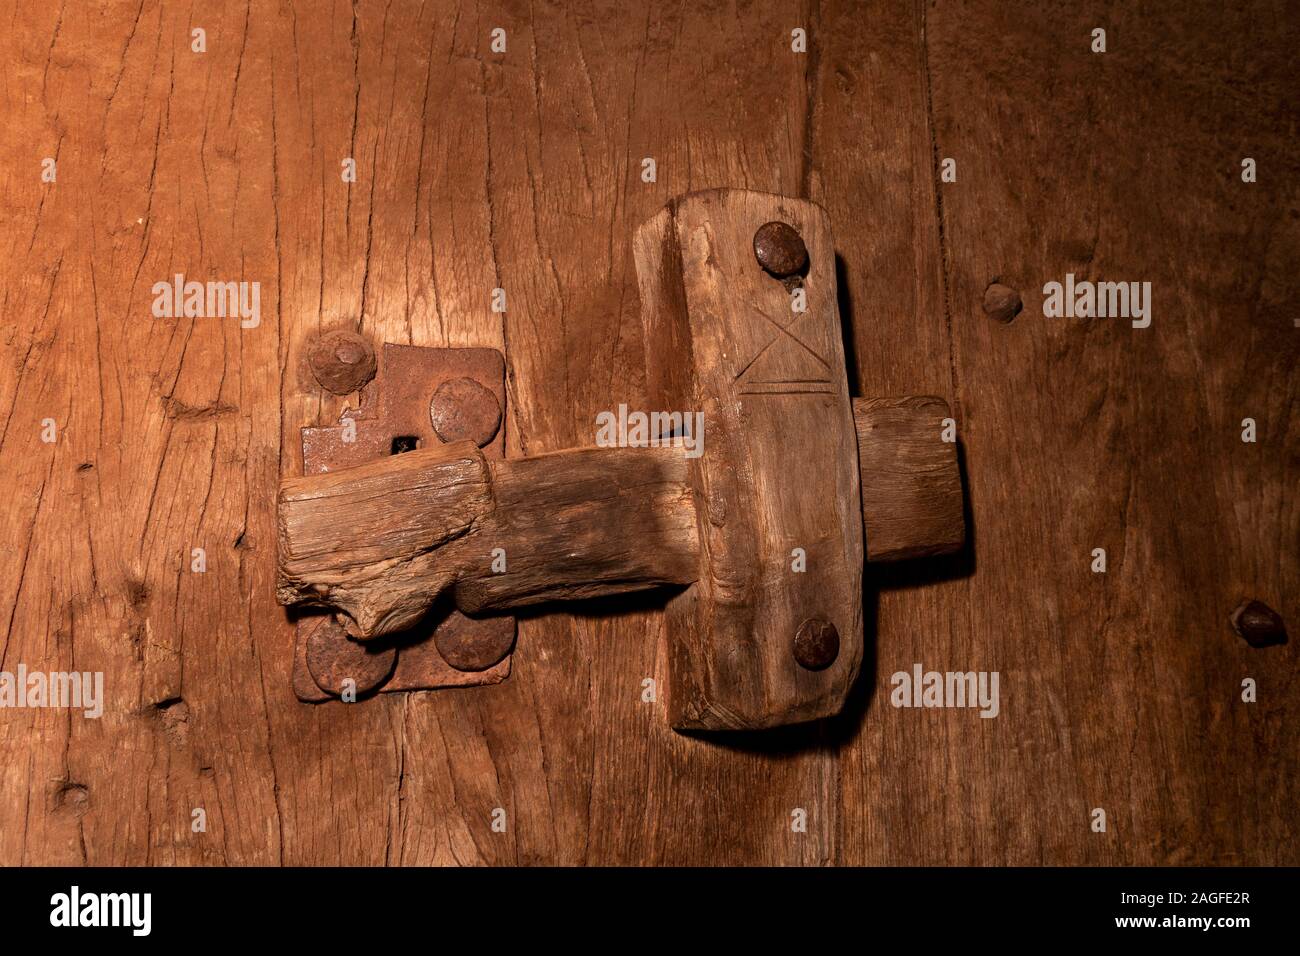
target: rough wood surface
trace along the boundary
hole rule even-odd
[[[287,480],[281,487],[277,516],[280,563],[277,597],[282,604],[309,602],[336,608],[348,633],[358,637],[373,637],[406,629],[420,619],[443,590],[455,582],[458,568],[444,556],[450,542],[463,540],[495,509],[487,461],[473,442],[465,441],[401,454],[345,470]]]
[[[1277,3],[1246,3],[1212,18],[1187,5],[977,3],[821,5],[812,32],[821,38],[813,88],[810,196],[829,209],[844,264],[860,396],[929,393],[949,397],[958,426],[972,514],[967,548],[940,571],[879,566],[874,694],[859,732],[841,753],[841,859],[899,864],[1300,863],[1300,728],[1295,647],[1253,650],[1231,632],[1227,617],[1244,595],[1257,595],[1294,622],[1300,590],[1300,500],[1294,493],[1300,450],[1300,331],[1293,326],[1300,279],[1287,265],[1300,245],[1294,149],[1295,24]],[[1094,279],[1153,281],[1153,325],[1044,318],[1042,286],[1071,272]],[[1000,670],[1001,714],[985,721],[968,710],[890,707],[891,675],[919,663],[936,670]],[[994,278],[1022,293],[1025,309],[1008,325],[984,315],[982,297]],[[1262,424],[1259,443],[1242,444],[1240,421],[1249,414]],[[1239,175],[1246,155],[1270,173],[1249,185]],[[1091,53],[1092,30],[1106,28],[1108,52]],[[957,182],[941,182],[943,158],[956,159]],[[1257,703],[1242,702],[1244,678],[1259,684]],[[1108,551],[1107,573],[1092,573],[1096,547]],[[1092,831],[1092,810],[1107,811],[1107,831]]]
[[[469,440],[408,452],[342,471],[285,480],[279,498],[280,583],[276,594],[282,604],[311,603],[336,609],[349,634],[368,639],[411,627],[447,589],[458,608],[468,613],[497,611],[541,602],[624,594],[663,584],[686,584],[696,579],[698,550],[695,512],[686,478],[686,458],[673,447],[579,449],[507,461],[490,460]]]
[[[857,454],[838,317],[832,237],[823,211],[807,202],[743,190],[722,190],[685,195],[638,229],[634,244],[641,298],[651,407],[703,414],[705,453],[689,461],[688,477],[699,525],[698,583],[675,597],[666,612],[671,659],[668,710],[672,725],[681,729],[750,730],[810,720],[839,713],[862,657],[862,535]],[[755,257],[754,236],[768,222],[783,222],[798,231],[807,248],[808,267],[796,290],[764,272]],[[838,654],[814,670],[800,665],[791,647],[805,621],[823,622],[838,632]]]
[[[3,665],[104,671],[105,716],[91,721],[57,709],[0,710],[0,863],[224,863],[1300,863],[1300,751],[1295,643],[1255,650],[1231,632],[1228,615],[1248,595],[1300,622],[1296,301],[1295,22],[1281,3],[1258,0],[1205,13],[1192,5],[838,2],[586,9],[425,3],[178,4],[14,5],[2,11],[0,337],[0,502]],[[512,678],[492,688],[312,708],[290,693],[292,628],[275,600],[275,492],[304,425],[334,423],[344,403],[297,377],[312,332],[343,323],[385,342],[504,348],[510,358],[509,455],[590,445],[598,411],[647,401],[631,232],[675,194],[726,185],[805,196],[826,207],[834,232],[853,395],[943,395],[959,424],[973,517],[967,548],[935,573],[898,565],[870,569],[863,681],[844,720],[747,742],[707,743],[672,733],[643,682],[666,679],[660,610],[630,601],[522,619]],[[1039,289],[1067,272],[1156,283],[1152,327],[1042,318]],[[150,285],[176,273],[262,281],[261,324],[151,317]],[[932,668],[1001,670],[1001,715],[890,707],[890,675],[919,661]],[[980,303],[993,276],[1021,291],[1026,308],[1010,325],[990,321]],[[792,27],[808,29],[808,54],[790,52]],[[494,26],[508,30],[507,54],[489,52]],[[57,183],[41,183],[41,157],[57,158]],[[1241,183],[1242,157],[1257,159],[1259,182]],[[1239,441],[1245,416],[1260,423],[1256,445]],[[1108,53],[1088,50],[1096,26],[1108,29]],[[1106,575],[1089,571],[1094,547],[1110,554]],[[939,182],[942,158],[957,159],[957,182]],[[207,28],[207,53],[190,52],[194,26]],[[1094,807],[1109,810],[1107,833],[1089,829]],[[39,441],[43,418],[59,422],[58,442]],[[207,572],[188,571],[197,546],[207,548]],[[1258,681],[1258,702],[1240,701],[1245,677]],[[356,159],[357,182],[340,181],[343,158]],[[508,291],[507,313],[490,311],[496,287]]]
[[[666,584],[686,584],[696,579],[698,547],[695,510],[688,487],[686,462],[680,449],[666,448],[583,448],[491,464],[494,510],[474,537],[455,545],[461,567],[455,588],[456,604],[468,613],[491,611],[546,602],[618,595]],[[497,547],[505,551],[506,572],[492,570],[492,550]]]
[[[936,397],[909,397],[856,399],[852,402],[862,480],[862,511],[867,561],[880,562],[950,554],[960,549],[965,542],[964,501],[953,425],[953,441],[944,441],[944,432],[951,413],[946,402]]]

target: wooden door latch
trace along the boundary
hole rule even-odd
[[[493,683],[507,676],[516,627],[502,612],[525,605],[679,586],[666,605],[669,722],[678,730],[755,729],[813,720],[838,713],[858,672],[863,650],[862,564],[951,553],[964,543],[962,488],[946,402],[930,397],[849,399],[838,312],[834,252],[826,212],[811,202],[740,190],[719,190],[681,196],[636,231],[633,245],[641,296],[650,409],[670,412],[611,413],[590,447],[511,459],[503,458],[504,364],[496,350],[383,347],[378,375],[338,426],[303,429],[304,476],[283,481],[279,497],[279,602],[328,608],[333,615],[300,619],[294,689],[306,701],[357,693]]]

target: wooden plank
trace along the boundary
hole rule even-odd
[[[845,863],[1294,863],[1296,730],[1290,712],[1296,665],[1283,655],[1251,649],[1231,632],[1226,619],[1241,597],[1255,594],[1294,617],[1296,509],[1285,501],[1296,463],[1296,336],[1282,302],[1294,299],[1295,280],[1276,251],[1296,246],[1286,130],[1295,123],[1280,82],[1291,73],[1270,4],[1234,11],[1211,32],[1198,28],[1194,11],[1136,12],[1089,6],[1047,11],[981,3],[960,9],[920,4],[903,17],[878,7],[880,29],[900,41],[879,47],[836,19],[823,28],[822,87],[828,97],[815,138],[822,191],[843,194],[855,178],[889,178],[900,155],[868,156],[860,174],[845,159],[870,128],[856,118],[882,102],[909,103],[901,136],[930,175],[936,200],[872,223],[889,236],[936,232],[945,268],[936,276],[929,241],[915,245],[911,268],[877,269],[877,252],[845,269],[890,309],[923,281],[946,310],[918,313],[921,336],[952,333],[952,384],[974,517],[972,555],[948,569],[957,579],[932,583],[914,572],[881,579],[908,590],[881,594],[876,684],[866,731],[844,758]],[[929,670],[1000,670],[1001,714],[983,721],[971,710],[915,710],[890,707],[891,675],[919,661]],[[1043,318],[1040,288],[1071,273],[1088,280],[1151,280],[1156,313],[1152,324]],[[990,319],[980,305],[994,278],[1021,291],[1026,308],[1009,326]],[[1265,182],[1242,184],[1239,161],[1248,153],[1272,173]],[[1268,424],[1259,445],[1240,443],[1240,420],[1249,414]],[[1240,699],[1246,676],[1267,689],[1255,705]],[[1107,28],[1109,52],[1091,53],[1092,29]],[[891,374],[860,350],[864,378]],[[957,160],[957,182],[938,179],[944,157]],[[1106,574],[1091,571],[1096,547],[1108,551]],[[1108,812],[1106,833],[1091,830],[1093,808]],[[1240,70],[1251,75],[1251,97],[1234,91]]]
[[[930,134],[921,6],[874,2],[863,5],[821,3],[814,27],[817,68],[808,91],[813,107],[809,137],[808,196],[828,208],[840,261],[839,286],[849,368],[855,397],[931,394],[947,398],[960,427],[962,411],[950,354],[950,327],[942,269],[934,147]],[[963,660],[966,655],[952,647],[953,635],[963,633],[969,556],[960,554],[937,567],[871,565],[864,575],[865,660],[855,706],[833,731],[839,744],[841,841],[837,862],[852,864],[973,862],[963,808],[974,786],[984,786],[984,775],[961,776],[956,769],[971,758],[967,750],[948,761],[949,746],[971,728],[965,711],[907,712],[888,707],[889,675],[918,661]]]
[[[360,4],[306,17],[291,8],[219,6],[195,17],[155,5],[109,8],[101,20],[52,10],[22,20],[4,39],[9,83],[2,200],[15,228],[6,232],[5,305],[17,315],[3,367],[5,528],[26,545],[0,576],[11,623],[5,660],[105,670],[109,702],[102,722],[69,721],[65,711],[23,711],[5,740],[4,812],[25,823],[0,837],[4,863],[691,862],[707,858],[770,863],[829,859],[834,841],[833,762],[822,752],[786,755],[771,741],[749,754],[678,738],[643,698],[645,678],[665,679],[655,602],[604,608],[614,614],[525,618],[511,681],[473,694],[385,696],[361,706],[296,704],[290,688],[292,629],[274,602],[273,487],[296,472],[299,428],[334,422],[347,401],[321,392],[304,372],[307,343],[317,329],[355,327],[376,341],[503,348],[511,360],[508,442],[513,455],[575,446],[599,410],[642,402],[644,358],[630,249],[631,229],[675,193],[718,184],[794,192],[799,174],[804,57],[788,52],[788,17],[774,11],[738,23],[727,11],[674,10],[578,19],[551,9],[493,15],[452,4]],[[150,284],[177,273],[261,281],[260,326],[205,319],[152,320]],[[693,96],[713,73],[706,56],[724,35],[736,50],[770,51],[779,67],[750,56],[719,77],[718,98]],[[766,104],[762,117],[738,115],[723,103],[741,93]],[[57,187],[40,185],[39,152],[59,157]],[[61,444],[39,444],[42,418],[59,420]],[[508,52],[490,52],[488,30],[508,30]],[[194,546],[207,547],[207,572],[187,571]],[[808,833],[791,832],[792,809],[808,810]],[[191,28],[206,28],[207,52],[191,51]],[[508,292],[505,317],[490,310],[495,287]],[[642,157],[658,160],[657,181],[641,180]],[[207,831],[190,830],[192,809],[206,809]],[[494,809],[506,811],[504,833],[491,829]]]
[[[287,356],[283,390],[285,447],[298,447],[300,425],[333,423],[344,405],[294,376],[311,335],[337,321],[352,322],[379,343],[502,348],[501,317],[490,312],[491,290],[498,285],[492,258],[483,68],[478,59],[483,39],[453,4],[407,5],[361,3],[306,18],[287,8],[270,20],[275,29],[274,103],[281,146],[274,181],[288,222],[281,220],[281,238],[289,237],[284,340]],[[545,791],[540,760],[493,759],[530,738],[531,727],[493,718],[478,695],[388,695],[361,708],[338,705],[278,709],[272,717],[282,723],[282,787],[302,810],[291,852],[300,862],[433,863],[509,862],[518,846],[515,826],[498,835],[490,829],[494,808],[513,810],[516,791]],[[343,183],[341,164],[346,157],[356,160],[356,183]],[[330,832],[340,827],[359,834],[339,845]],[[297,474],[297,463],[286,455],[281,476]],[[320,812],[342,797],[343,812]]]
[[[500,17],[512,46],[527,56],[487,57],[494,251],[511,305],[505,321],[514,411],[508,455],[552,451],[591,443],[598,413],[619,407],[646,408],[644,351],[631,243],[632,231],[676,194],[727,185],[790,194],[796,192],[802,163],[805,55],[790,53],[790,13],[758,7],[738,17],[729,8],[653,8],[640,17],[609,13],[587,18],[540,14],[533,22]],[[833,759],[819,749],[791,752],[792,740],[818,740],[816,729],[757,742],[700,742],[671,732],[662,711],[667,664],[658,601],[586,604],[572,616],[522,617],[511,682],[531,698],[539,744],[511,744],[508,751],[543,755],[548,786],[517,809],[552,841],[524,859],[621,864],[722,861],[776,864],[830,859],[836,834]],[[807,811],[806,832],[792,832],[792,812]],[[655,159],[655,182],[642,180],[645,158]],[[727,49],[726,69],[716,69],[719,43]],[[661,690],[651,703],[647,679]]]
[[[1039,35],[1038,52],[1013,76],[995,72],[990,47],[977,56],[955,16],[934,23],[936,136],[977,155],[995,156],[1002,142],[971,108],[971,90],[987,89],[979,104],[1019,102],[1033,90],[1060,89],[1060,102],[1002,114],[1002,128],[1024,130],[1014,162],[945,195],[953,314],[974,315],[981,287],[995,273],[1026,292],[1025,321],[953,323],[970,420],[964,435],[996,452],[973,480],[989,516],[1035,499],[1037,523],[1022,508],[1020,531],[976,518],[977,533],[990,529],[975,614],[1001,621],[1023,587],[1010,578],[1011,567],[1052,567],[1039,591],[1063,651],[1024,675],[1025,695],[1060,700],[1055,729],[1065,761],[1027,794],[1048,822],[1037,839],[1071,858],[1120,863],[1295,863],[1300,730],[1280,716],[1294,706],[1295,657],[1263,656],[1233,635],[1226,620],[1244,593],[1264,597],[1293,619],[1300,567],[1290,542],[1300,541],[1300,514],[1292,503],[1300,438],[1294,420],[1300,345],[1281,290],[1297,291],[1297,277],[1271,250],[1296,244],[1292,137],[1298,110],[1285,91],[1296,74],[1269,3],[1236,8],[1208,31],[1192,9],[1114,11],[1082,8],[1065,18],[1034,15],[1013,22],[987,3],[983,15],[1010,39]],[[1042,319],[1040,287],[1069,273],[1093,281],[1151,281],[1153,322]],[[1089,151],[1062,148],[1080,120],[1067,98],[1081,101],[1092,120]],[[1271,173],[1261,184],[1243,184],[1239,143]],[[1260,444],[1242,444],[1240,421],[1248,415],[1266,423]],[[1247,67],[1260,79],[1260,96],[1237,94],[1234,77]],[[1094,806],[1110,814],[1107,834],[1095,834],[1082,824]],[[1107,27],[1109,50],[1094,55],[1083,42],[1097,25]],[[1243,703],[1241,681],[1253,675],[1265,689],[1258,704]],[[1092,574],[1088,557],[1096,546],[1108,550],[1107,574]],[[1012,420],[1038,422],[1037,430],[1008,439]],[[983,225],[992,214],[1000,221],[992,240]],[[1026,792],[1008,779],[998,795]]]
[[[3,803],[5,819],[17,822],[0,836],[0,857],[7,863],[273,863],[282,858],[282,827],[268,715],[280,685],[261,678],[287,625],[244,605],[242,595],[264,593],[272,514],[262,491],[276,476],[279,436],[275,247],[270,240],[272,127],[238,119],[254,90],[265,88],[268,35],[251,29],[240,10],[212,10],[205,21],[214,41],[204,56],[190,53],[187,11],[115,4],[92,16],[73,10],[31,11],[5,32],[6,108],[2,202],[15,229],[6,231],[4,297],[13,325],[5,343],[2,473],[10,489],[2,526],[23,531],[21,551],[4,561],[2,601],[9,619],[4,665],[104,673],[104,714],[97,721],[61,710],[5,712]],[[179,272],[196,279],[260,280],[265,291],[256,328],[228,318],[154,318],[152,284]],[[46,446],[36,436],[45,417],[58,421],[58,440]],[[43,156],[58,158],[56,181],[40,182]],[[195,808],[206,811],[207,833],[193,832]],[[194,572],[194,548],[204,549],[206,572]]]

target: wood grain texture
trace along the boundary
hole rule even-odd
[[[0,210],[3,214],[0,459],[2,665],[104,671],[107,704],[99,721],[48,708],[0,711],[0,863],[1300,863],[1295,643],[1255,650],[1232,634],[1227,615],[1249,595],[1300,621],[1297,387],[1294,17],[1272,0],[1219,9],[941,2],[616,8],[389,2],[315,8],[218,2],[193,9],[152,1],[1,9]],[[290,692],[292,628],[275,600],[275,486],[295,472],[300,427],[335,422],[344,405],[297,374],[312,333],[342,324],[388,342],[500,348],[509,356],[508,454],[536,454],[590,443],[598,411],[647,403],[631,234],[673,195],[717,186],[805,196],[828,209],[854,395],[938,394],[957,418],[973,518],[967,547],[936,571],[875,567],[868,578],[865,677],[845,718],[748,742],[686,739],[670,731],[642,681],[667,679],[659,604],[639,600],[522,619],[511,679],[471,693],[385,695],[362,706],[301,706]],[[1043,319],[1038,289],[1065,274],[1154,282],[1153,326]],[[889,707],[889,675],[914,664],[1002,671],[1001,716]],[[174,274],[262,281],[261,324],[152,317],[150,285]],[[979,302],[993,276],[1023,293],[1026,308],[1009,326],[989,321]],[[789,30],[808,28],[809,53],[790,53]],[[1089,52],[1090,30],[1108,28],[1108,53]],[[508,29],[507,54],[487,49],[494,26]],[[1089,831],[1092,807],[1108,809],[1108,832]],[[1259,182],[1240,182],[1242,157],[1258,160]],[[1092,548],[1108,549],[1107,574],[1089,571]],[[942,158],[957,158],[958,182],[939,182]],[[208,29],[207,53],[190,52],[192,27]],[[1260,423],[1257,444],[1239,441],[1245,416]],[[207,549],[207,572],[190,573],[191,548]],[[1243,678],[1258,680],[1259,702],[1240,702]],[[40,182],[44,156],[57,158],[57,183]],[[39,441],[44,418],[57,420],[58,442]],[[496,287],[509,293],[505,316],[490,311]],[[791,831],[793,809],[808,810],[807,832]],[[356,159],[357,182],[340,180],[343,158]],[[644,157],[657,159],[656,182],[640,179]],[[507,810],[507,832],[490,830],[495,807]]]
[[[694,582],[698,570],[696,520],[683,452],[671,447],[578,449],[506,461],[490,460],[469,440],[399,454],[342,471],[285,480],[279,493],[279,600],[286,605],[303,603],[333,608],[349,634],[364,640],[410,628],[446,590],[459,610],[470,613],[499,611],[538,603],[625,594],[666,584]]]
[[[361,638],[390,634],[413,626],[458,576],[457,564],[445,558],[447,547],[468,537],[495,508],[487,460],[472,441],[464,441],[401,454],[344,470],[286,480],[281,487],[277,512],[280,564],[276,598],[283,604],[310,603],[336,608],[348,634]]]
[[[862,481],[862,513],[867,561],[880,562],[946,555],[960,550],[965,541],[964,499],[955,441],[943,440],[951,412],[946,402],[935,397],[909,397],[856,399],[852,403]]]
[[[808,202],[752,191],[722,190],[684,195],[638,229],[634,245],[640,284],[651,406],[703,415],[704,453],[689,461],[688,478],[697,516],[699,552],[697,583],[673,599],[666,612],[670,652],[669,720],[678,729],[750,730],[796,723],[838,714],[858,671],[862,653],[862,539],[856,444],[839,330],[832,237],[824,212]],[[797,291],[765,273],[754,257],[754,235],[762,225],[777,220],[795,228],[808,248],[808,267]],[[808,620],[823,622],[838,632],[838,653],[819,670],[802,667],[791,650],[796,632]]]
[[[1040,864],[1295,863],[1297,754],[1295,653],[1254,651],[1232,633],[1226,619],[1242,596],[1254,593],[1294,619],[1300,511],[1285,489],[1297,476],[1295,276],[1281,265],[1297,249],[1296,161],[1286,145],[1296,108],[1280,90],[1295,81],[1280,4],[1247,4],[1207,25],[1194,10],[983,4],[870,4],[865,11],[822,5],[812,197],[827,204],[844,250],[863,395],[926,391],[952,397],[972,514],[969,543],[942,574],[880,568],[874,696],[860,737],[842,753],[843,859],[890,864]],[[998,719],[980,720],[972,711],[889,707],[891,675],[918,662],[937,670],[1000,670],[1003,701]],[[1043,318],[1041,286],[1072,271],[1081,278],[1153,282],[1153,325]],[[1025,310],[1008,326],[983,314],[981,296],[994,277],[1023,293]],[[1248,414],[1269,422],[1267,440],[1243,445],[1239,421]],[[1240,181],[1241,159],[1249,154],[1272,173],[1254,185]],[[1267,689],[1255,705],[1240,699],[1245,677]],[[1093,28],[1107,28],[1108,53],[1090,52]],[[917,367],[887,350],[916,348],[927,358]],[[942,158],[956,158],[957,182],[940,182]],[[1095,547],[1108,550],[1107,573],[1091,572]],[[1093,808],[1107,810],[1107,832],[1089,829]]]
[[[669,584],[687,584],[696,579],[698,549],[695,508],[688,489],[686,460],[681,450],[669,447],[631,448],[581,448],[494,463],[491,468],[494,510],[473,539],[456,545],[463,556],[455,588],[456,604],[469,612],[491,611],[549,602],[614,596]],[[505,551],[507,571],[499,575],[491,569],[493,548]]]

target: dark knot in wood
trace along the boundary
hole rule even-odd
[[[1267,605],[1257,600],[1250,600],[1242,603],[1232,614],[1231,621],[1236,632],[1253,647],[1263,647],[1287,642],[1287,634],[1284,622],[1280,615]]]
[[[1023,308],[1022,299],[1018,291],[1005,285],[995,282],[987,287],[984,294],[982,306],[985,313],[998,321],[1009,324]]]

